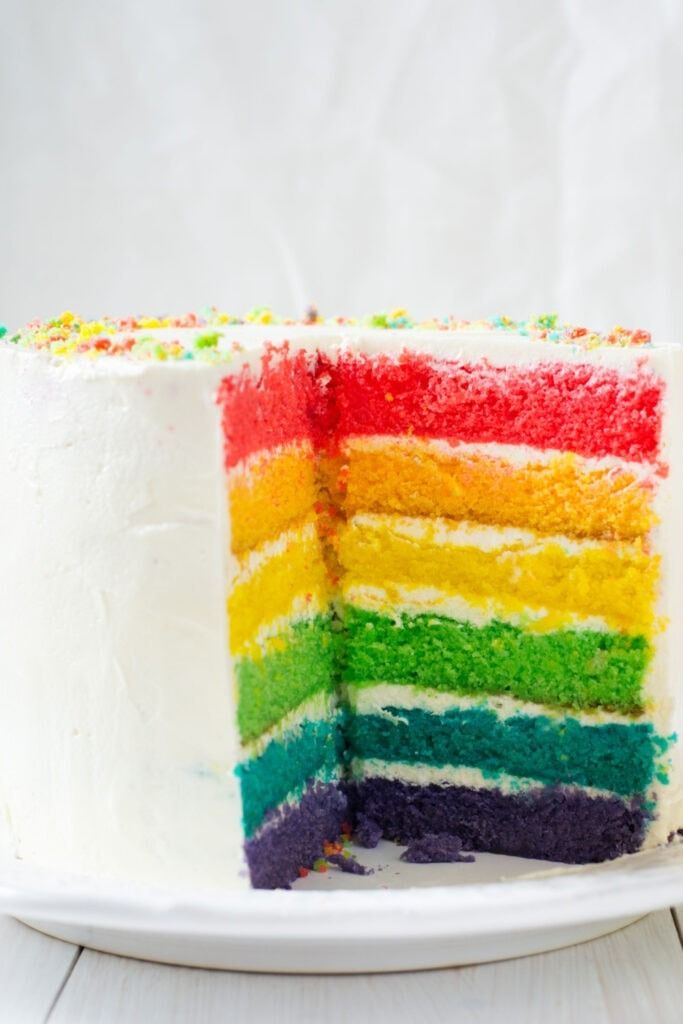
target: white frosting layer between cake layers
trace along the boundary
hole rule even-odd
[[[442,715],[454,710],[467,710],[478,708],[489,710],[502,720],[518,715],[539,716],[560,720],[570,718],[586,726],[595,726],[609,723],[627,725],[634,723],[633,717],[603,710],[581,711],[570,708],[557,708],[520,700],[505,694],[489,694],[473,696],[404,684],[379,683],[348,687],[348,700],[354,711],[361,715],[376,715],[392,720],[400,719],[402,710],[421,710],[437,715]]]
[[[420,763],[414,764],[386,761],[378,759],[364,759],[354,758],[350,765],[350,775],[355,779],[384,778],[417,786],[460,786],[472,789],[498,790],[504,794],[515,794],[527,790],[538,790],[543,788],[543,784],[537,780],[501,773],[494,775],[490,773],[486,774],[477,768],[459,765],[435,766]],[[591,797],[608,797],[613,795],[610,791],[588,786],[580,787],[569,784],[562,787],[569,792],[579,790]]]
[[[381,453],[387,450],[399,450],[419,457],[423,451],[445,459],[456,457],[499,460],[516,469],[536,465],[546,465],[554,461],[567,458],[567,452],[557,449],[490,442],[466,443],[418,437],[396,437],[392,435],[360,435],[346,439],[342,444],[342,450],[346,453],[371,451]],[[648,480],[655,476],[657,467],[651,463],[630,461],[614,456],[602,456],[592,457],[580,456],[572,453],[570,457],[578,469],[584,472],[604,471],[608,472],[627,471],[639,481]]]

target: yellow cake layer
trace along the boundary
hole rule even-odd
[[[293,615],[300,616],[302,609],[309,608],[314,613],[327,607],[330,598],[328,579],[316,530],[314,524],[308,522],[299,528],[282,535],[276,542],[264,545],[248,554],[227,600],[230,648],[233,655],[258,657],[263,653],[256,636],[270,623],[286,620]]]
[[[232,470],[229,477],[229,503],[231,522],[231,546],[234,553],[241,553],[279,535],[291,524],[302,518],[311,511],[316,499],[316,490],[313,452],[309,443],[299,443],[282,447],[272,452],[259,453]]]
[[[652,507],[653,487],[636,469],[611,464],[593,465],[598,460],[585,460],[571,453],[559,453],[547,458],[531,455],[526,462],[495,455],[414,439],[355,439],[346,445],[342,458],[325,469],[348,515],[361,511],[398,513],[408,515],[434,515],[483,523],[525,527],[547,534],[629,540],[646,535],[655,521]]]
[[[394,585],[397,604],[402,586],[437,588],[443,593],[457,595],[474,606],[495,611],[503,617],[523,614],[528,608],[536,611],[528,628],[547,630],[567,626],[578,616],[599,616],[610,628],[636,634],[650,635],[655,627],[654,605],[660,558],[647,552],[641,542],[579,541],[558,537],[545,537],[521,530],[385,515],[364,514],[353,517],[339,534],[339,558],[345,570],[344,591],[363,586],[378,587],[391,594]]]

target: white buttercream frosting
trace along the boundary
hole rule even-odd
[[[475,767],[457,765],[435,766],[420,763],[414,764],[386,761],[379,759],[362,759],[354,758],[350,765],[350,773],[353,779],[382,778],[418,786],[436,785],[441,786],[461,786],[473,789],[498,790],[506,795],[517,793],[525,790],[542,788],[543,784],[537,780],[501,773],[486,773]],[[568,784],[562,787],[569,791],[576,790],[580,788],[582,792],[595,797],[608,797],[613,795],[610,791],[592,787],[579,787]]]
[[[543,619],[547,614],[546,608],[525,608],[523,612],[517,613],[501,609],[493,599],[476,606],[460,595],[452,594],[437,587],[399,585],[392,581],[390,590],[372,585],[351,583],[343,587],[343,596],[346,603],[373,611],[386,613],[390,607],[397,618],[403,612],[414,615],[430,613],[470,623],[476,626],[483,626],[495,620],[501,620],[517,626],[528,626]],[[603,617],[567,613],[567,628],[589,629],[603,632],[611,629]]]
[[[320,692],[305,700],[296,708],[288,713],[277,723],[263,733],[256,739],[244,745],[243,750],[245,756],[252,758],[258,757],[273,740],[281,740],[289,735],[294,735],[306,721],[330,721],[334,718],[337,704],[335,696],[329,693]]]
[[[317,535],[315,522],[311,519],[300,525],[282,532],[275,539],[266,541],[237,559],[233,582],[235,586],[245,583],[270,560],[285,553],[287,549],[295,545],[315,544]]]
[[[466,458],[481,458],[503,461],[515,469],[535,465],[547,465],[555,460],[571,459],[582,472],[628,472],[639,482],[649,480],[657,474],[657,466],[647,462],[636,462],[609,455],[597,456],[583,456],[552,448],[540,448],[528,445],[517,445],[494,442],[453,442],[436,438],[400,437],[379,434],[355,436],[345,439],[342,445],[343,452],[366,451],[382,452],[387,449],[399,448],[408,454],[419,456],[422,450],[445,459],[457,457]]]
[[[410,685],[382,683],[373,685],[353,686],[348,688],[349,703],[356,713],[382,716],[392,719],[399,717],[402,709],[417,709],[440,715],[450,711],[483,708],[491,711],[501,720],[517,715],[542,716],[558,720],[570,718],[589,726],[613,723],[628,725],[633,724],[634,717],[598,709],[590,712],[576,711],[570,708],[555,708],[517,699],[505,694],[478,696],[471,696]]]
[[[19,857],[63,869],[161,882],[240,886],[248,883],[242,864],[241,815],[234,769],[237,747],[227,652],[224,567],[226,527],[222,454],[214,392],[224,371],[196,365],[179,375],[158,364],[59,362],[0,347],[0,478],[2,538],[0,553],[0,796]]]
[[[400,538],[419,541],[427,540],[431,543],[443,546],[462,546],[473,547],[489,552],[515,547],[529,554],[541,551],[552,546],[561,548],[566,554],[573,555],[592,549],[598,549],[608,545],[617,551],[639,550],[638,546],[626,541],[609,541],[568,537],[564,535],[544,535],[518,527],[489,525],[462,521],[455,524],[450,520],[440,517],[427,518],[386,513],[361,512],[349,517],[349,525],[373,529],[383,528]]]

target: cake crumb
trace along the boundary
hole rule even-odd
[[[368,875],[374,872],[370,869],[359,863],[355,858],[350,855],[338,854],[333,854],[327,857],[328,863],[338,868],[343,872],[358,875]]]
[[[372,818],[361,811],[357,817],[356,825],[354,833],[354,839],[357,845],[368,849],[372,849],[376,847],[382,837],[383,831],[381,826]]]
[[[475,859],[474,854],[462,853],[462,841],[459,837],[446,834],[428,834],[417,840],[413,841],[401,855],[400,859],[405,862],[419,864],[442,863],[456,863],[473,862]]]

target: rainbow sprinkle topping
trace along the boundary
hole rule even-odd
[[[33,321],[20,331],[7,337],[5,341],[20,348],[44,351],[55,357],[84,356],[94,358],[105,356],[124,356],[135,360],[227,362],[241,346],[221,345],[221,341],[227,341],[225,328],[247,325],[300,326],[309,325],[390,330],[499,331],[512,335],[530,337],[533,341],[573,345],[586,349],[608,346],[626,347],[651,345],[650,332],[617,326],[607,333],[601,333],[559,321],[557,314],[544,314],[524,320],[516,320],[506,316],[471,321],[451,316],[423,321],[413,320],[405,309],[400,308],[359,319],[344,317],[323,318],[312,305],[300,320],[277,316],[267,307],[256,307],[240,318],[210,307],[199,314],[191,313],[180,316],[144,316],[87,320],[68,310],[48,321]],[[173,330],[186,332],[184,337],[173,337]],[[8,332],[0,325],[0,339]]]

